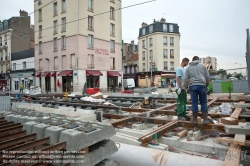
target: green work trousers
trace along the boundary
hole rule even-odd
[[[178,89],[176,90],[177,98],[177,116],[180,116],[178,115],[185,117],[186,117],[186,109],[187,99],[187,95],[186,90],[184,90],[182,89],[180,94],[178,96]]]

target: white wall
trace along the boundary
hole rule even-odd
[[[16,70],[23,70],[23,62],[26,62],[26,69],[29,69],[34,68],[34,57],[29,58],[23,59],[12,61],[12,71],[13,69],[13,64],[16,63]]]

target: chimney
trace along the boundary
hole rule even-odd
[[[28,14],[25,10],[21,10],[20,8],[19,14],[20,12],[20,16],[28,16]]]
[[[141,25],[142,27],[147,26],[147,23],[143,22]]]

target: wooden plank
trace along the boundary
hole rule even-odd
[[[234,139],[233,144],[239,145],[237,144],[244,146],[245,146],[246,135],[244,134],[235,134],[235,135]],[[239,126],[247,126],[247,123],[243,123],[239,122]]]
[[[184,130],[182,131],[178,133],[177,132],[177,136],[179,136],[181,138],[185,137],[187,134],[188,130]]]
[[[239,166],[241,151],[241,147],[237,145],[233,144],[231,144],[224,161],[223,166]]]
[[[242,108],[236,108],[233,113],[232,113],[230,117],[233,118],[238,119],[238,118],[242,111]],[[239,104],[243,104],[246,102],[239,102]]]
[[[245,122],[245,119],[237,119],[229,117],[224,117],[222,118],[221,119],[221,123],[225,124],[226,125],[238,125],[239,122]]]
[[[227,137],[218,137],[220,138],[216,138],[217,143],[218,142],[225,143],[231,143],[229,144],[233,143],[234,139],[235,138]],[[246,140],[245,142],[245,146],[250,146],[250,140]]]

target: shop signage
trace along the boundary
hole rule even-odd
[[[96,54],[109,55],[109,51],[105,49],[95,48],[95,52]]]

